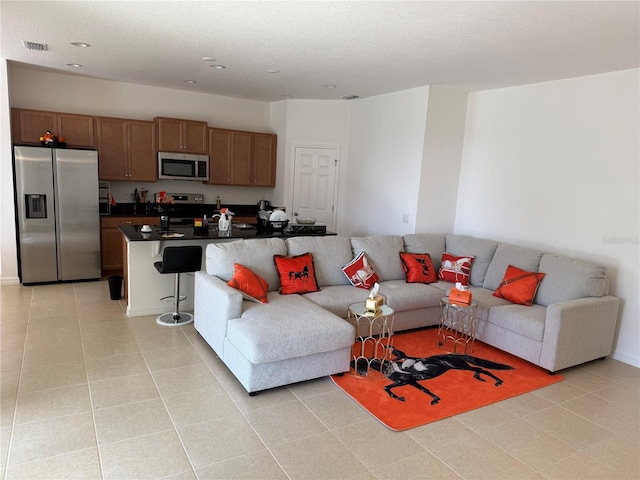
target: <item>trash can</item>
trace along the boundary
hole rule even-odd
[[[110,296],[111,300],[120,300],[121,298],[123,280],[123,276],[117,275],[109,276],[108,279],[109,284]]]

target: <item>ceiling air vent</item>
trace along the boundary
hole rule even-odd
[[[24,47],[30,50],[39,51],[44,51],[48,50],[47,44],[38,43],[34,42],[30,42],[23,39],[23,43]]]
[[[341,97],[342,99],[349,100],[360,98],[358,95],[346,95]]]

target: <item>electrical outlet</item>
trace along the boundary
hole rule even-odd
[[[122,201],[126,201],[130,198],[128,198],[128,194],[126,192],[122,192]]]
[[[408,213],[404,213],[402,216],[402,223],[409,223],[409,215]]]

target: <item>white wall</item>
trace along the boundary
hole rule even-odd
[[[468,96],[467,91],[441,87],[431,86],[429,89],[422,171],[420,179],[419,194],[416,213],[416,232],[448,233],[453,231],[455,220],[460,169],[461,164]]]
[[[339,153],[338,164],[338,203],[336,207],[338,211],[336,231],[342,235],[344,228],[343,198],[347,183],[346,168],[348,162],[349,138],[351,111],[351,103],[345,100],[327,101],[290,99],[272,104],[272,124],[278,134],[279,150],[279,158],[284,160],[278,164],[278,184],[283,185],[283,189],[278,189],[276,193],[276,200],[282,205],[291,205],[293,200],[294,150],[295,146],[320,147],[336,147]]]
[[[423,157],[429,88],[427,86],[358,100],[352,103],[351,132],[349,143],[349,161],[347,168],[348,188],[341,206],[348,221],[340,233],[348,236],[414,233]],[[402,223],[404,214],[408,215],[408,223]]]
[[[9,97],[7,83],[8,77],[7,64],[4,59],[0,59],[0,277],[3,283],[18,283],[18,274],[16,256],[13,189],[11,150]]]
[[[639,93],[639,69],[604,74],[470,94],[455,224],[455,232],[510,242],[595,261],[606,266],[611,279],[611,293],[623,299],[614,357],[640,367],[639,246],[639,160],[640,156]]]

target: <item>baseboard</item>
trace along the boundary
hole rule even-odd
[[[11,285],[20,284],[20,280],[19,277],[3,277],[1,278],[0,279],[0,285]]]
[[[173,304],[167,303],[165,308],[134,309],[131,309],[128,305],[126,312],[127,317],[135,317],[153,315],[158,315],[172,310]],[[193,303],[180,302],[180,311],[183,311],[193,313],[194,306]]]
[[[614,352],[610,357],[621,362],[640,368],[640,359],[624,354],[616,352]]]

